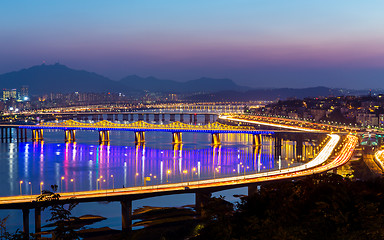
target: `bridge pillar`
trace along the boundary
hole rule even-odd
[[[113,121],[114,115],[115,114],[107,114],[107,120],[109,121]]]
[[[28,138],[27,133],[27,129],[24,129],[24,141],[27,141],[27,136]]]
[[[65,142],[74,142],[76,141],[75,136],[76,130],[65,130]]]
[[[205,122],[207,125],[210,121],[210,115],[209,114],[205,114]]]
[[[254,195],[259,191],[260,185],[256,184],[249,184],[248,187],[248,195],[249,197]]]
[[[24,208],[22,209],[23,215],[23,231],[28,237],[29,233],[29,214],[30,210],[26,208]]]
[[[99,142],[100,144],[104,143],[108,143],[110,140],[110,136],[109,138],[110,132],[111,131],[105,130],[101,130],[103,131],[99,131]]]
[[[32,140],[35,141],[43,140],[43,129],[33,129],[32,132]]]
[[[19,128],[15,128],[16,132],[16,137],[17,141],[20,141],[20,137]]]
[[[175,114],[170,114],[170,121],[173,122],[175,121]]]
[[[261,135],[259,134],[253,134],[253,146],[256,146],[261,145],[262,141],[261,139]]]
[[[143,121],[144,119],[144,115],[142,114],[138,114],[138,119],[139,121]]]
[[[146,121],[149,122],[149,116],[150,118],[149,114],[146,114]]]
[[[193,115],[192,114],[188,115],[190,116],[190,123],[194,122],[193,121]]]
[[[20,130],[20,141],[24,141],[24,131],[23,130],[25,129],[17,129]]]
[[[182,133],[180,132],[173,132],[172,135],[173,133],[172,143],[173,143],[177,144],[182,143]]]
[[[144,143],[145,141],[145,132],[143,131],[137,131],[139,132],[135,132],[135,142],[138,143]]]
[[[130,114],[130,121],[133,122],[134,120],[134,115],[132,114]]]
[[[154,114],[154,120],[155,122],[159,122],[159,116],[160,118],[159,114]]]
[[[4,129],[5,128],[1,127],[1,140],[3,143],[4,139]]]
[[[128,115],[127,114],[123,114],[123,121],[128,121]]]
[[[196,125],[197,121],[197,114],[192,115],[194,116],[194,122]]]
[[[279,156],[281,156],[282,139],[279,135],[276,135],[275,138],[275,158],[279,158]]]
[[[300,133],[298,137],[297,135],[296,144],[296,157],[298,161],[302,160],[303,154],[303,138],[301,134]]]
[[[35,233],[37,233],[41,232],[41,209],[40,207],[36,207],[35,210]],[[37,234],[37,238],[40,239],[41,235],[42,234]]]
[[[130,200],[125,200],[121,201],[122,220],[122,229],[123,233],[129,233],[131,230],[132,212],[132,201]]]
[[[5,128],[5,138],[7,142],[8,140],[8,128]]]
[[[207,205],[209,201],[212,193],[206,190],[199,190],[199,191],[195,193],[195,208],[197,215],[201,216],[202,217],[206,217],[206,213],[205,208]]]
[[[180,122],[184,122],[184,115],[182,114],[180,114]]]
[[[212,133],[212,141],[211,141],[213,145],[217,145],[221,144],[220,136],[219,133]]]
[[[162,122],[165,122],[165,114],[162,114]]]

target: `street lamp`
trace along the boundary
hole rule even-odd
[[[40,191],[42,195],[42,188],[44,183],[42,182],[40,182]]]
[[[61,178],[61,192],[63,192],[63,184],[62,183],[65,178],[64,177],[63,175]]]
[[[31,182],[28,182],[29,186],[30,184],[30,191],[31,189],[30,194],[31,196],[32,194],[32,186]]]
[[[73,192],[75,192],[75,186],[74,179],[70,179],[70,180],[73,184]]]
[[[18,182],[20,183],[20,195],[22,195],[22,190],[21,186],[23,182],[23,181]]]
[[[189,172],[187,170],[183,170],[183,174],[186,174]],[[182,179],[181,179],[183,183],[183,175],[182,176]],[[188,178],[188,175],[187,176]],[[188,182],[188,179],[187,180]]]
[[[168,175],[171,174],[171,170],[167,170],[167,176],[166,174],[167,178],[167,183],[168,181]]]
[[[113,192],[114,190],[114,175],[111,175],[112,180],[113,184]]]

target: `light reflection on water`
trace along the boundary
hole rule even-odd
[[[20,185],[22,194],[32,194],[39,194],[41,182],[44,189],[53,184],[58,185],[61,192],[82,191],[111,188],[151,185],[233,176],[290,167],[301,163],[296,160],[295,141],[283,141],[281,157],[275,157],[273,137],[264,137],[261,147],[253,147],[247,134],[222,134],[223,145],[213,146],[209,144],[209,134],[190,133],[184,135],[185,144],[173,146],[170,142],[170,133],[163,133],[147,134],[147,144],[135,146],[133,142],[127,141],[131,137],[130,133],[113,132],[110,138],[118,140],[108,145],[102,145],[92,142],[64,143],[59,140],[62,131],[51,130],[45,132],[46,142],[0,143],[0,160],[2,164],[0,179],[0,196],[20,195]],[[309,158],[313,152],[305,150],[305,156]],[[85,139],[87,132],[83,132],[79,137]],[[97,134],[93,132],[89,135]]]
[[[56,184],[63,191],[77,191],[135,186],[149,185],[174,182],[242,175],[249,173],[289,167],[304,163],[296,160],[296,151],[295,142],[290,140],[284,140],[282,145],[280,158],[275,156],[275,145],[273,137],[264,137],[261,146],[255,149],[252,145],[252,137],[246,134],[221,134],[222,146],[211,146],[211,134],[197,133],[183,133],[183,145],[175,146],[171,144],[171,133],[147,132],[145,146],[135,146],[133,132],[111,132],[111,145],[98,145],[98,132],[88,131],[78,131],[76,135],[77,143],[64,144],[64,132],[57,130],[44,130],[45,142],[0,143],[0,196],[20,195],[20,180],[22,194],[38,194],[40,190],[40,182],[44,182],[43,188],[47,190],[49,185]],[[98,214],[110,218],[99,226],[107,226],[119,228],[121,220],[119,207],[119,203],[112,203],[107,207],[101,207],[96,203],[90,203],[77,208],[75,212]],[[144,204],[148,205],[177,206],[193,203],[190,196],[177,195],[173,196],[135,201],[134,208]],[[15,211],[1,210],[0,217],[4,217],[11,213],[9,221],[10,231],[21,227],[21,211]],[[303,152],[306,161],[313,157],[314,144],[305,143]],[[42,219],[47,219],[44,213]]]

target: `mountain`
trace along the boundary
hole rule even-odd
[[[126,92],[130,88],[118,82],[116,82],[97,74],[81,70],[75,70],[67,67],[67,66],[59,64],[49,65],[42,64],[42,65],[35,66],[25,69],[0,75],[0,88],[19,88],[23,85],[27,85],[31,94],[41,94],[53,92],[62,93],[77,92]]]
[[[159,79],[152,77],[143,78],[136,75],[132,75],[124,78],[120,80],[120,83],[124,84],[129,87],[138,91],[141,90],[146,90],[152,92],[179,93],[184,93],[203,92],[208,93],[229,90],[245,91],[251,88],[240,86],[235,83],[229,79],[224,79],[202,78],[185,82],[179,82],[171,80],[167,80]]]
[[[290,98],[297,98],[302,99],[308,97],[320,97],[335,96],[343,95],[341,91],[337,89],[333,89],[324,87],[313,87],[309,88],[296,89],[288,88],[266,89],[255,89],[244,92],[232,91],[223,91],[215,93],[194,95],[188,98],[188,100],[197,101],[246,101],[269,100],[276,100],[277,98],[282,100]]]

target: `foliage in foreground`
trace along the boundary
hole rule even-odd
[[[338,175],[330,174],[308,177],[303,180],[292,182],[275,183],[263,185],[260,190],[250,197],[243,197],[240,202],[233,208],[223,199],[213,198],[209,206],[208,216],[198,228],[202,228],[194,239],[223,239],[290,239],[294,240],[305,239],[349,239],[384,239],[384,180],[380,179],[364,182],[345,179]]]

